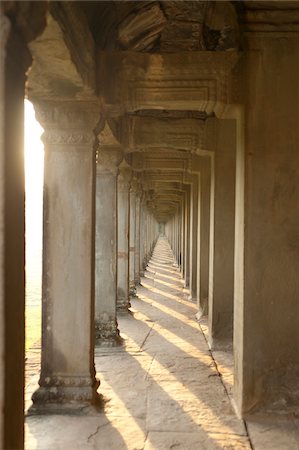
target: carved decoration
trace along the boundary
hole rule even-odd
[[[58,146],[89,146],[92,150],[92,145],[95,141],[95,137],[94,133],[90,132],[89,133],[59,130],[50,129],[52,130],[46,131],[43,133],[42,138],[43,143],[47,146],[49,145],[53,146],[57,145]]]
[[[67,104],[54,102],[34,102],[37,119],[45,130],[43,134],[42,139],[46,147],[51,147],[51,150],[66,150],[79,149],[83,147],[94,152],[94,144],[96,140],[95,130],[101,121],[101,117],[99,113],[99,108],[96,103],[84,102],[68,102]]]
[[[188,52],[173,54],[135,54],[128,52],[120,52],[118,53],[100,54],[100,65],[103,69],[100,74],[99,84],[103,87],[102,93],[107,107],[113,109],[117,108],[129,112],[137,111],[143,109],[195,110],[204,111],[209,114],[214,113],[221,115],[225,106],[229,102],[228,93],[229,76],[239,57],[236,52]]]
[[[99,343],[106,343],[115,341],[120,340],[120,337],[117,323],[115,319],[113,320],[106,320],[104,321],[100,320],[96,320],[95,327],[95,338],[98,344]]]

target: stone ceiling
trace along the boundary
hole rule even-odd
[[[80,2],[81,7],[85,12],[97,46],[103,50],[129,50],[145,52],[168,52],[214,50],[228,50],[237,48],[238,44],[237,22],[236,21],[234,7],[228,2],[200,1],[170,1],[118,1]]]
[[[174,213],[180,202],[186,186],[186,172],[191,173],[191,154],[206,146],[205,121],[214,116],[215,100],[205,98],[223,90],[218,81],[209,82],[202,86],[187,80],[199,78],[209,79],[209,72],[203,68],[210,64],[203,58],[195,65],[184,56],[180,59],[174,56],[174,62],[163,62],[166,98],[161,102],[155,100],[156,94],[150,99],[147,94],[162,90],[162,79],[156,72],[161,59],[151,60],[138,58],[133,53],[168,54],[185,55],[191,52],[229,52],[238,50],[239,40],[238,25],[235,7],[229,2],[201,1],[121,1],[81,2],[80,5],[85,14],[98,51],[127,54],[123,68],[112,60],[101,60],[97,63],[101,74],[98,83],[106,110],[108,124],[112,133],[119,141],[127,154],[127,159],[142,176],[144,187],[149,186],[151,194],[149,204],[160,220]],[[188,94],[184,101],[178,102],[179,96],[184,96],[176,83],[186,83]],[[187,79],[182,82],[181,73],[176,74],[176,68],[179,64],[184,70]],[[107,77],[103,76],[103,66],[108,66]],[[219,72],[216,62],[209,67]],[[174,181],[178,181],[177,188],[173,189]],[[154,82],[151,86],[147,84],[150,79]],[[167,80],[174,79],[173,85]],[[143,100],[137,101],[141,94]]]
[[[86,100],[98,104],[103,113],[103,131],[99,137],[102,145],[115,147],[118,143],[126,151],[126,157],[136,170],[143,174],[141,180],[150,198],[150,206],[157,211],[161,220],[173,212],[179,203],[182,193],[190,182],[189,175],[194,173],[195,159],[213,151],[214,130],[210,126],[219,118],[230,101],[231,89],[231,72],[238,59],[242,42],[239,30],[262,29],[266,26],[271,31],[282,17],[276,14],[277,9],[291,9],[296,2],[224,1],[109,1],[88,2],[48,2],[48,24],[42,35],[29,45],[35,61],[29,75],[28,94],[31,99],[53,101]],[[271,23],[266,24],[270,11]]]

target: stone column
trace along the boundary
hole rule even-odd
[[[185,202],[185,195],[186,195],[184,191],[182,191],[182,199],[181,218],[181,272],[183,279],[185,275]]]
[[[134,263],[135,273],[134,282],[135,280],[135,286],[140,285],[140,251],[141,245],[140,247],[141,235],[141,200],[142,192],[140,184],[139,183],[137,188],[136,195],[136,201],[135,234],[135,259]]]
[[[197,301],[198,297],[197,298],[198,290],[197,288],[199,279],[198,274],[199,269],[198,262],[198,251],[199,229],[198,223],[199,205],[199,176],[194,173],[191,193],[192,223],[192,241],[190,261],[190,273],[191,277],[190,284],[190,292],[192,301]]]
[[[211,177],[211,157],[201,157],[200,180],[200,252],[200,265],[199,263],[200,271],[199,304],[198,304],[200,316],[208,315],[208,303],[209,281],[209,251],[210,229],[210,199]]]
[[[235,128],[235,124],[233,120],[218,120],[217,147],[212,160],[210,235],[209,301],[209,342],[211,347],[215,348],[221,348],[229,344],[232,338],[233,312],[234,245],[235,192],[235,143],[236,139]]]
[[[130,294],[131,298],[136,296],[135,275],[135,254],[136,232],[136,198],[137,188],[138,184],[135,176],[133,176],[130,187],[130,204],[129,237],[129,272]]]
[[[145,258],[146,235],[146,206],[145,193],[144,191],[141,202],[140,215],[141,213],[140,220],[140,267],[140,276],[143,277],[145,268],[144,262]]]
[[[25,198],[24,165],[24,141],[23,136],[24,118],[25,74],[31,62],[31,58],[21,31],[15,29],[16,24],[4,15],[2,9],[6,5],[0,5],[0,448],[7,449],[22,449],[24,445],[24,380],[25,284],[25,276],[24,272],[25,262],[25,213],[24,202]],[[24,27],[26,21],[22,21]]]
[[[100,345],[105,344],[116,344],[120,342],[120,339],[116,316],[117,280],[116,268],[117,266],[117,184],[118,166],[122,159],[122,150],[118,147],[100,147],[97,160],[96,199],[96,285],[95,308],[95,326],[96,344]]]
[[[123,160],[119,167],[118,184],[118,197],[117,201],[118,207],[118,245],[117,276],[117,311],[120,313],[127,313],[130,306],[129,293],[129,190],[132,174],[132,170],[128,164]]]
[[[299,110],[298,106],[299,90],[298,76],[299,72],[299,32],[298,21],[293,20],[293,12],[288,12],[287,23],[278,25],[273,33],[248,33],[246,43],[247,55],[245,63],[245,77],[240,81],[244,87],[245,117],[241,108],[237,113],[237,172],[235,268],[235,309],[234,332],[235,380],[234,392],[236,405],[241,416],[256,410],[271,410],[280,414],[289,410],[291,414],[298,409],[299,331],[298,323],[299,273],[299,153],[298,149],[299,135]]]
[[[190,285],[190,186],[186,184],[185,191],[185,244],[185,288],[189,289]]]
[[[44,191],[43,267],[42,312],[42,356],[39,389],[32,395],[33,406],[31,411],[47,412],[78,411],[96,401],[96,391],[99,384],[95,377],[94,358],[94,303],[95,269],[95,152],[94,148],[95,136],[93,132],[99,113],[98,105],[82,101],[74,102],[70,101],[61,103],[49,102],[37,105],[37,116],[45,130],[43,137],[45,148]]]

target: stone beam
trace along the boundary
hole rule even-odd
[[[229,92],[229,76],[239,57],[237,52],[189,52],[155,54],[130,52],[106,52],[100,51],[97,56],[98,67],[97,80],[101,95],[108,111],[113,115],[118,116],[126,112],[132,112],[144,109],[189,110],[205,111],[209,114],[214,113],[219,117],[225,112],[226,105],[230,103]]]
[[[29,45],[33,58],[33,64],[29,74],[28,87],[28,95],[30,99],[42,98],[43,100],[64,99],[95,99],[95,47],[85,16],[75,2],[50,2],[47,15],[47,25],[41,35]]]
[[[155,149],[163,147],[171,149],[183,149],[195,152],[197,149],[210,149],[212,143],[208,143],[206,137],[206,121],[198,119],[164,119],[152,117],[148,117],[132,116],[126,115],[122,122],[122,144],[127,152],[138,151],[143,151],[148,148]]]

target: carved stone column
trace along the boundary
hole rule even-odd
[[[117,270],[117,184],[118,166],[122,159],[122,150],[118,147],[101,147],[98,154],[97,165],[96,196],[96,277],[95,316],[95,324],[96,344],[115,344],[120,342],[119,332],[116,317],[117,277],[116,268]]]
[[[94,289],[95,259],[95,152],[94,147],[95,137],[93,130],[99,117],[97,104],[76,101],[59,103],[50,102],[37,105],[37,117],[45,130],[43,141],[45,146],[43,263],[42,324],[42,356],[39,388],[33,395],[33,406],[31,411],[46,412],[78,411],[96,401],[96,391],[99,384],[95,377],[94,358]]]
[[[140,284],[140,252],[141,230],[141,204],[142,190],[140,184],[138,184],[138,187],[136,193],[136,207],[135,228],[135,261],[134,265],[135,269],[135,276],[134,278],[135,282],[135,286]]]
[[[130,292],[130,296],[135,297],[136,295],[135,271],[135,254],[136,232],[136,203],[137,191],[138,185],[136,177],[134,177],[131,182],[130,191],[130,214],[129,231],[130,229],[129,236],[129,272]]]
[[[121,313],[126,313],[131,305],[130,306],[129,293],[129,190],[132,174],[132,170],[128,164],[124,161],[119,165],[118,186],[118,245],[117,276],[117,311]]]

